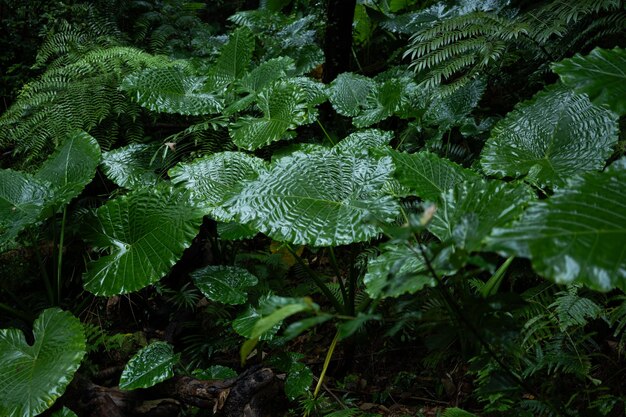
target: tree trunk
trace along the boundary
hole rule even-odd
[[[329,83],[335,79],[337,75],[350,70],[350,58],[352,54],[352,26],[356,4],[356,0],[328,0],[327,9],[327,24],[325,36],[324,49],[325,61],[323,75],[323,83]]]

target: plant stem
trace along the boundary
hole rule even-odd
[[[51,283],[50,278],[46,270],[43,260],[39,251],[38,242],[32,230],[30,233],[34,248],[35,255],[38,263],[46,291],[48,299],[50,305],[54,305],[54,294]]]
[[[0,302],[0,309],[13,316],[21,319],[29,323],[32,322],[33,318],[28,314],[13,308],[5,304]]]
[[[63,257],[64,235],[66,222],[67,208],[68,207],[64,207],[63,212],[59,241],[58,246],[57,268],[56,277],[56,288],[57,304],[60,303],[61,297],[61,283],[62,263]]]
[[[323,366],[319,379],[313,395],[315,399],[319,393],[321,387],[331,359],[339,339],[339,331],[337,331],[329,347]]]
[[[317,123],[320,127],[328,140],[333,146],[336,144],[330,136],[322,124],[319,120],[316,120]]]
[[[333,247],[329,247],[329,252],[331,261],[331,265],[332,265],[339,284],[344,304],[344,306],[348,307],[349,303],[348,295],[346,291],[345,285],[341,276],[341,272],[339,268],[338,262],[337,262]]]
[[[317,275],[303,260],[291,247],[290,245],[286,244],[285,246],[290,253],[294,256],[299,265],[301,265],[312,279],[317,286],[333,305],[337,312],[345,313],[345,306],[342,305],[323,282]]]

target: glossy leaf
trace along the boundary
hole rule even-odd
[[[97,210],[97,217],[90,226],[91,230],[88,237],[93,246],[106,250],[107,254],[88,264],[84,279],[84,288],[97,295],[110,295],[123,294],[138,290],[157,281],[166,274],[190,244],[196,234],[202,219],[202,212],[188,203],[188,199],[184,193],[165,188],[144,189],[110,201]]]
[[[217,225],[217,232],[221,240],[232,240],[234,241],[239,240],[250,239],[254,237],[258,232],[254,229],[246,225],[241,224],[236,222],[230,222],[226,223],[220,222]]]
[[[97,141],[87,133],[79,131],[71,134],[64,140],[62,144],[44,163],[34,176],[42,181],[50,183],[53,190],[53,205],[58,206],[65,205],[82,192],[84,188],[94,177],[101,157],[100,148]]]
[[[367,294],[373,299],[399,296],[406,293],[412,294],[428,286],[435,286],[436,282],[430,274],[418,248],[414,246],[391,244],[384,244],[382,253],[377,257],[369,261],[366,274],[363,280]]]
[[[292,59],[288,57],[279,57],[265,61],[244,76],[239,83],[244,90],[250,93],[257,93],[268,87],[276,81],[287,77],[287,74],[295,70],[294,64]]]
[[[15,329],[0,329],[0,415],[8,417],[29,417],[38,415],[50,407],[64,392],[78,368],[85,353],[85,338],[81,322],[70,313],[51,307],[40,314],[33,324],[34,345],[28,345],[22,331]]]
[[[371,129],[353,133],[349,135],[334,146],[335,151],[343,153],[349,153],[366,156],[369,154],[370,149],[382,147],[389,144],[393,139],[393,132],[385,131],[377,129]]]
[[[197,159],[188,163],[179,164],[170,170],[169,174],[173,183],[182,185],[185,189],[189,190],[196,204],[206,210],[213,217],[222,221],[232,221],[233,215],[228,211],[223,209],[221,203],[228,198],[236,193],[241,187],[243,180],[256,178],[260,172],[265,169],[265,162],[259,158],[238,152],[224,152]]]
[[[245,27],[241,27],[232,32],[227,43],[222,48],[219,56],[209,73],[209,83],[213,89],[219,89],[227,86],[244,75],[251,60],[254,49],[254,38],[251,31]]]
[[[533,197],[532,190],[523,184],[510,184],[499,181],[489,181],[480,180],[476,181],[459,183],[452,189],[444,193],[441,203],[437,207],[434,217],[428,227],[430,231],[443,241],[452,239],[456,247],[464,249],[468,252],[479,250],[483,241],[491,232],[494,227],[503,227],[515,220],[520,216],[526,205]]]
[[[589,55],[583,56],[579,54],[552,65],[553,70],[559,75],[563,83],[580,93],[586,93],[590,98],[592,102],[598,105],[606,105],[620,116],[626,114],[626,49],[617,48],[610,50],[595,48]]]
[[[405,81],[400,79],[391,79],[378,84],[374,90],[369,95],[365,103],[365,110],[353,118],[353,124],[358,127],[367,127],[379,122],[389,117],[401,109],[407,88]]]
[[[236,145],[246,150],[255,150],[276,141],[287,138],[290,131],[307,122],[307,107],[303,90],[293,83],[285,81],[278,81],[274,85],[258,94],[257,104],[263,115],[262,117],[243,116],[230,126],[230,137]]]
[[[105,175],[118,186],[131,190],[143,187],[148,187],[156,185],[159,181],[169,161],[163,159],[162,154],[163,154],[161,145],[157,145],[139,144],[135,143],[127,146],[114,149],[103,154],[102,163],[102,169]]]
[[[126,365],[120,378],[119,388],[123,390],[131,390],[139,388],[147,388],[153,386],[170,378],[174,375],[173,368],[178,359],[174,353],[173,346],[165,342],[157,341],[143,348],[132,357]]]
[[[0,244],[4,243],[14,238],[26,227],[36,222],[42,214],[47,204],[52,198],[51,191],[49,185],[36,179],[36,178],[29,174],[11,170],[0,170]]]
[[[388,151],[396,168],[395,172],[395,176],[400,184],[408,189],[402,196],[414,195],[426,200],[436,201],[442,193],[452,188],[457,184],[464,181],[472,181],[476,180],[480,177],[473,171],[466,169],[455,163],[446,159],[441,158],[434,154],[429,152],[421,152],[413,154],[402,153],[395,151]]]
[[[329,88],[329,95],[330,101],[334,109],[340,114],[344,116],[354,117],[360,114],[370,93],[376,86],[375,81],[370,78],[352,73],[343,73],[338,75]]]
[[[246,270],[242,268],[231,266],[212,266],[210,265],[192,272],[190,275],[198,289],[209,299],[215,301],[226,304],[243,304],[247,299],[247,294],[246,290],[258,283],[258,279]]]
[[[151,68],[126,77],[121,84],[120,88],[133,97],[141,106],[153,111],[161,113],[188,115],[203,115],[219,113],[224,107],[221,98],[212,92],[211,86],[207,86],[207,77],[189,74],[184,68],[170,66],[161,68]]]
[[[57,411],[50,416],[52,417],[77,417],[77,416],[73,411],[66,407],[63,407],[63,408]]]
[[[197,369],[193,371],[193,377],[204,380],[221,380],[233,378],[237,377],[237,373],[232,369],[228,367],[219,365],[214,365],[204,369]]]
[[[542,186],[559,186],[564,184],[566,179],[579,173],[601,169],[612,152],[612,147],[617,141],[617,116],[608,110],[593,105],[586,96],[575,93],[561,86],[553,86],[539,93],[530,100],[522,103],[503,120],[494,127],[481,155],[481,164],[487,174],[499,177],[524,177],[528,182]]]
[[[341,245],[367,240],[378,235],[380,229],[373,222],[390,222],[398,211],[397,203],[389,197],[382,194],[381,188],[391,177],[392,167],[390,157],[384,157],[378,160],[368,157],[358,157],[333,151],[321,150],[308,153],[298,152],[275,161],[268,170],[261,173],[257,179],[246,182],[240,193],[229,200],[224,208],[232,211],[239,222],[248,224],[276,240],[316,246]]]
[[[614,169],[601,173],[589,173],[574,178],[565,186],[547,200],[533,203],[518,222],[507,228],[496,229],[489,241],[491,248],[507,254],[530,258],[534,269],[540,274],[558,283],[569,283],[580,282],[595,290],[606,291],[616,287],[626,291],[626,209],[626,195],[623,190],[626,179],[626,171],[619,169]]]

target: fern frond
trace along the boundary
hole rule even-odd
[[[524,14],[523,21],[528,24],[530,36],[537,41],[542,44],[546,43],[552,36],[562,37],[569,29],[573,24],[592,14],[604,11],[616,11],[620,6],[621,0],[579,0],[575,1],[563,0],[556,0]]]
[[[487,66],[500,59],[510,43],[520,35],[526,33],[527,28],[516,20],[498,16],[494,13],[479,11],[475,11],[467,14],[459,15],[438,22],[415,33],[410,39],[409,48],[404,52],[404,57],[410,57],[412,61],[408,67],[419,73],[425,73],[423,84],[427,87],[433,87],[443,83],[447,83],[448,91],[453,91],[476,77]]]
[[[148,67],[160,67],[169,64],[168,60],[130,47],[98,48],[86,53],[76,62],[46,71],[40,78],[24,87],[17,100],[0,118],[0,148],[11,148],[15,154],[22,154],[28,160],[41,155],[45,150],[56,146],[59,138],[65,137],[69,131],[80,129],[89,132],[109,118],[115,119],[124,115],[135,115],[139,112],[118,87],[122,78],[127,74]]]

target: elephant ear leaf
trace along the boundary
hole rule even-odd
[[[155,186],[160,180],[168,165],[172,163],[172,157],[162,157],[161,144],[144,144],[134,143],[127,146],[114,149],[103,154],[102,169],[106,176],[118,186],[132,190],[138,188]]]
[[[210,265],[190,273],[196,285],[200,290],[208,299],[226,304],[236,305],[245,303],[247,296],[246,290],[258,283],[258,279],[246,270],[242,268],[231,266],[212,266]]]
[[[94,178],[101,156],[100,147],[95,139],[85,132],[79,131],[71,134],[55,152],[42,166],[35,175],[39,180],[49,182],[52,186],[55,205],[63,205],[69,203],[72,199],[80,194],[84,188]]]
[[[371,92],[376,88],[376,84],[373,79],[363,76],[351,73],[342,73],[331,84],[329,91],[329,95],[330,101],[334,109],[340,114],[344,116],[354,117],[360,114],[367,99]]]
[[[119,388],[123,390],[131,390],[141,388],[147,388],[153,386],[170,378],[174,375],[173,367],[179,359],[174,353],[172,345],[165,342],[154,342],[137,352],[129,361],[125,367],[120,378]]]
[[[579,54],[552,65],[553,70],[558,74],[564,84],[581,93],[586,93],[594,104],[601,105],[606,104],[611,110],[620,115],[626,114],[626,49],[617,48],[610,50],[595,48],[587,57]]]
[[[225,203],[225,208],[233,213],[237,221],[248,224],[278,241],[317,246],[340,245],[371,239],[380,233],[380,228],[374,222],[390,222],[398,213],[398,206],[391,197],[384,195],[382,187],[391,177],[393,166],[389,157],[377,159],[324,149],[308,152],[297,152],[278,159],[255,179],[245,182],[240,192]]]
[[[626,195],[623,191],[623,186],[626,182],[626,171],[622,169],[610,169],[602,173],[589,173],[573,178],[566,187],[560,189],[549,199],[532,203],[518,222],[509,227],[496,229],[488,241],[491,248],[507,254],[530,258],[534,268],[538,273],[558,283],[571,283],[578,282],[596,290],[605,291],[615,288],[626,290],[626,259],[624,255],[624,242],[626,242]]]
[[[252,59],[255,43],[252,32],[247,27],[242,27],[232,32],[227,43],[222,48],[219,57],[209,72],[209,85],[216,90],[226,87],[234,81],[241,78],[245,75],[248,66]]]
[[[35,321],[33,327],[34,344],[29,345],[21,331],[16,329],[0,329],[0,415],[8,417],[29,417],[38,415],[50,407],[64,392],[77,370],[86,351],[84,334],[81,322],[70,313],[56,308],[44,310]]]
[[[182,163],[173,168],[169,172],[173,184],[179,184],[190,192],[193,199],[198,206],[205,210],[216,219],[227,222],[233,220],[233,214],[221,208],[221,203],[231,195],[236,193],[241,187],[243,180],[256,178],[261,171],[265,169],[265,162],[259,158],[239,152],[221,152],[186,163]]]
[[[133,97],[141,106],[153,111],[162,113],[188,115],[206,115],[220,112],[224,107],[221,99],[210,91],[207,85],[207,77],[188,74],[182,67],[165,67],[163,68],[150,68],[138,73],[127,76],[121,84],[120,88]]]
[[[144,189],[110,201],[97,210],[97,217],[90,225],[92,230],[88,237],[93,246],[106,250],[108,254],[88,264],[84,279],[84,288],[97,295],[113,295],[127,293],[138,290],[156,282],[167,273],[189,245],[196,234],[202,218],[202,212],[189,203],[189,197],[182,192],[158,186],[156,189]]]
[[[544,90],[528,101],[522,103],[494,127],[481,155],[481,164],[487,174],[499,177],[526,177],[525,180],[536,185],[557,187],[565,184],[566,178],[584,172],[602,169],[606,160],[612,153],[612,146],[617,143],[617,117],[612,111],[593,105],[587,96],[576,93],[558,85]]]
[[[230,135],[236,145],[247,150],[255,150],[276,141],[289,137],[292,130],[298,126],[309,122],[308,114],[307,99],[304,89],[295,83],[286,81],[278,81],[270,87],[258,94],[257,104],[263,115],[262,117],[243,116],[230,127]]]

